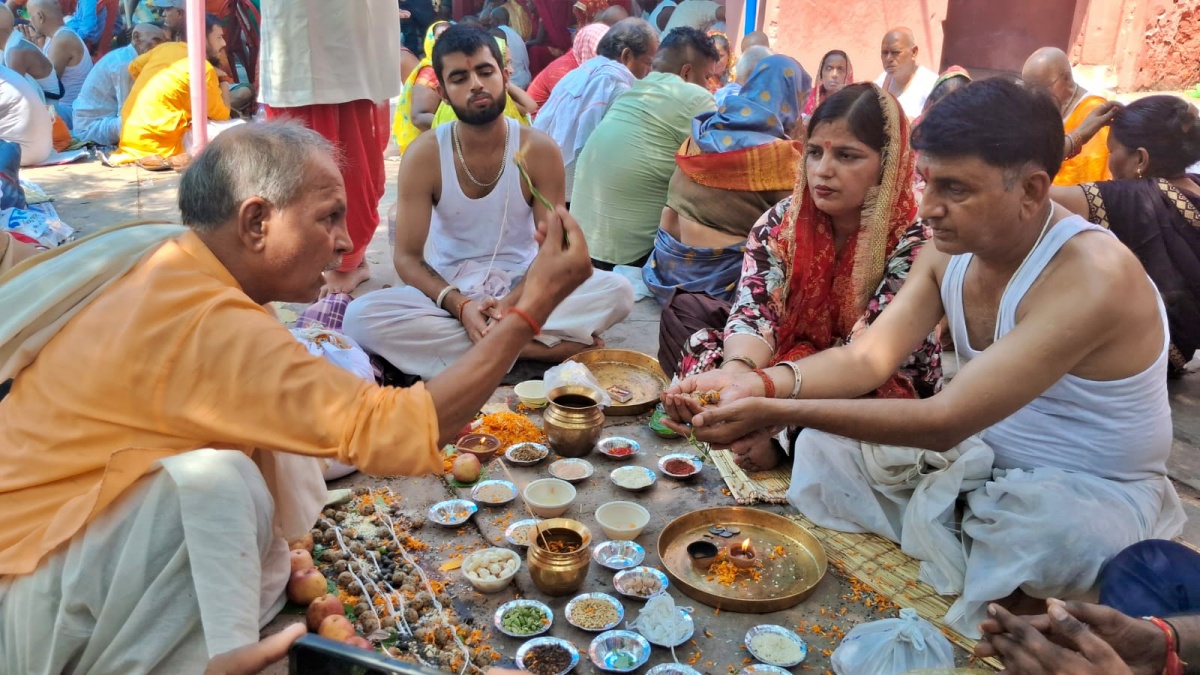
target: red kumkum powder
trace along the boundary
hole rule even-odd
[[[669,459],[664,465],[664,470],[668,473],[678,475],[689,475],[695,472],[695,467],[692,463],[679,459]]]
[[[624,457],[633,454],[633,450],[631,446],[623,445],[617,445],[619,446],[614,446],[609,449],[609,454],[615,457]]]

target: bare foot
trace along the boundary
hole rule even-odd
[[[542,362],[559,363],[585,350],[605,347],[604,339],[594,335],[592,344],[588,345],[564,340],[554,347],[549,347],[537,341],[533,341],[521,351],[519,358]]]
[[[365,259],[359,266],[346,272],[336,270],[324,272],[325,285],[321,288],[320,298],[333,294],[348,294],[352,292],[360,285],[370,279],[370,270]]]
[[[761,430],[737,441],[731,446],[734,456],[735,463],[744,470],[750,472],[766,471],[776,467],[780,460],[779,454],[772,440],[772,434],[766,430]]]

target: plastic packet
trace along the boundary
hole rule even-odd
[[[304,345],[311,354],[325,357],[329,362],[370,382],[374,382],[374,373],[368,355],[349,337],[324,328],[314,326],[291,330],[293,336]],[[343,464],[333,459],[321,458],[322,473],[325,480],[332,480],[343,477],[357,471],[355,467]]]
[[[592,392],[592,397],[603,407],[611,406],[613,402],[611,395],[605,390],[587,367],[580,363],[569,361],[553,367],[546,371],[543,377],[546,391],[550,392],[557,388],[564,386],[572,386],[586,388]]]
[[[886,619],[861,624],[852,629],[833,653],[831,663],[833,671],[839,675],[854,675],[865,673],[876,675],[899,675],[920,669],[954,669],[953,648],[948,639],[932,624],[920,618],[915,609],[905,608],[900,610],[899,618]]]

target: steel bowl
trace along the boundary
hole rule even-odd
[[[592,464],[586,460],[577,458],[567,458],[557,460],[549,465],[548,470],[551,476],[572,483],[580,483],[589,479],[594,473],[594,468]],[[560,475],[563,469],[569,466],[581,466],[586,469],[586,473],[580,477],[572,478],[567,478]]]
[[[505,480],[485,480],[477,484],[471,491],[471,498],[476,502],[488,506],[500,506],[511,502],[516,499],[518,492],[516,487],[512,482]],[[498,501],[489,501],[482,498],[482,494],[488,486],[501,486],[508,491],[508,496]]]
[[[703,462],[701,458],[691,454],[685,453],[674,453],[663,456],[659,461],[658,466],[660,472],[669,477],[679,480],[683,480],[692,478],[700,474],[703,468]],[[683,474],[678,474],[667,471],[666,466],[667,462],[672,460],[680,460],[691,464],[694,469],[693,473]]]
[[[641,564],[645,557],[645,549],[634,541],[618,540],[603,542],[594,548],[592,554],[595,561],[605,568],[618,571],[628,569]]]
[[[546,632],[553,626],[553,612],[550,607],[539,601],[527,599],[517,599],[502,604],[494,614],[493,621],[496,628],[505,635],[516,638],[530,638]],[[547,620],[540,629],[532,633],[522,634],[507,630],[502,624],[503,617],[508,611],[522,607],[533,607],[542,612]]]
[[[615,630],[602,633],[593,640],[589,648],[589,657],[597,669],[612,672],[630,672],[644,665],[648,659],[651,651],[651,646],[645,638],[636,632],[623,630]]]
[[[808,647],[805,641],[793,631],[778,625],[763,624],[752,628],[746,633],[744,641],[746,648],[754,658],[766,664],[784,668],[791,668],[803,662],[807,655]],[[775,634],[780,635],[797,645],[801,656],[798,660],[787,662],[773,662],[762,654],[756,652],[752,645],[753,638],[763,634]]]
[[[523,442],[509,446],[504,455],[506,461],[517,466],[531,466],[539,463],[549,456],[549,448],[543,444],[531,442]],[[532,460],[520,460],[514,458],[514,451],[526,447],[533,448],[539,452],[540,456]]]
[[[539,637],[527,641],[518,649],[515,656],[515,660],[518,667],[523,670],[527,670],[525,666],[524,660],[529,651],[536,647],[543,645],[557,645],[567,650],[571,656],[571,659],[568,667],[555,675],[564,675],[574,669],[579,664],[580,656],[578,649],[568,641],[559,638],[551,637]]]
[[[467,522],[478,510],[478,506],[473,501],[460,499],[453,499],[440,502],[431,506],[427,514],[427,520],[443,527],[457,527]]]
[[[738,675],[792,675],[791,671],[780,667],[764,664],[752,664],[740,670]]]
[[[582,630],[596,632],[609,630],[617,626],[624,618],[624,607],[618,599],[605,593],[585,593],[572,598],[566,606],[564,614],[569,624]],[[617,618],[610,623],[600,627],[589,628],[581,625],[575,615],[578,606],[583,600],[599,600],[611,604],[616,611]]]
[[[618,460],[627,460],[641,454],[640,444],[635,440],[623,437],[611,437],[600,440],[595,449],[600,453],[611,459]],[[616,455],[612,454],[613,447],[626,446],[633,450],[629,454],[623,455]]]
[[[529,546],[533,538],[537,536],[535,530],[533,529],[535,524],[541,522],[541,519],[532,518],[516,521],[507,527],[504,534],[506,540],[510,545],[521,548],[525,548]],[[517,536],[521,529],[529,527],[526,537],[523,541],[517,538]]]
[[[647,637],[648,641],[657,646],[667,648],[678,647],[691,640],[694,635],[695,629],[694,621],[690,613],[684,609],[677,607],[677,611],[681,620],[686,624],[686,632],[673,644],[655,641]]]
[[[655,666],[648,670],[646,675],[701,675],[701,672],[686,664],[674,663],[664,663]]]
[[[641,492],[653,487],[656,481],[656,475],[653,470],[645,467],[629,465],[631,466],[623,466],[614,470],[610,474],[610,479],[613,484],[619,488],[631,492]],[[626,487],[619,482],[618,477],[620,475],[632,476],[639,473],[646,474],[650,479],[650,483],[640,487]]]
[[[669,580],[663,572],[654,568],[646,566],[640,566],[618,572],[614,577],[614,586],[618,593],[623,596],[642,601],[659,594],[666,592],[669,585]],[[648,594],[642,594],[632,589],[639,581],[657,585],[657,590]]]

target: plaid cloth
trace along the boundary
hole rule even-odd
[[[309,307],[301,313],[297,319],[295,327],[300,328],[318,327],[341,333],[346,310],[352,299],[349,294],[332,294],[323,298]]]

